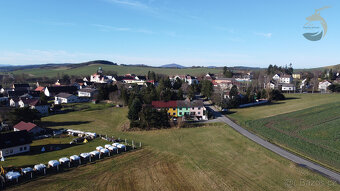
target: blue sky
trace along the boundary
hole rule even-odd
[[[184,65],[214,66],[250,66],[265,67],[271,64],[283,65],[291,63],[298,68],[306,68],[340,64],[339,48],[340,44],[340,17],[339,2],[326,0],[287,0],[283,1],[269,0],[265,1],[245,0],[234,1],[219,0],[78,0],[2,0],[0,4],[0,64],[14,64],[19,65],[30,64],[80,62],[98,59],[103,59],[126,64],[136,64],[159,65],[173,63]],[[322,40],[316,42],[308,41],[301,35],[304,33],[303,26],[306,22],[306,17],[312,15],[315,10],[325,6],[331,6],[331,8],[321,11],[321,15],[326,21],[328,25],[328,32]]]

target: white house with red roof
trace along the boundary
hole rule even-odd
[[[14,131],[25,131],[25,130],[30,133],[34,134],[38,134],[44,132],[42,131],[46,131],[42,128],[37,126],[36,124],[28,122],[29,123],[27,123],[23,121],[21,121],[21,122],[17,124],[13,127],[14,129]]]

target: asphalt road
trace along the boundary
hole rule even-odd
[[[214,111],[214,116],[217,118],[213,120],[218,120],[223,122],[227,124],[237,131],[241,134],[253,141],[274,152],[287,159],[303,167],[304,167],[321,174],[335,181],[340,184],[340,174],[324,167],[317,164],[311,161],[305,159],[285,150],[269,142],[250,132],[238,125],[228,118],[220,113],[214,106],[208,106],[209,105],[205,106],[207,107]]]

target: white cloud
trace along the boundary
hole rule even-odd
[[[142,3],[138,1],[130,0],[105,0],[111,3],[127,6],[134,8],[148,9],[149,7],[145,4]]]
[[[272,33],[254,33],[255,35],[260,36],[267,38],[271,38],[272,37]]]
[[[154,34],[156,33],[152,31],[147,29],[137,29],[126,27],[116,27],[108,25],[96,24],[91,25],[100,29],[100,31],[108,32],[113,31],[121,31],[132,32],[148,34]]]

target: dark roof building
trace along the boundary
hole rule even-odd
[[[17,146],[28,144],[32,143],[31,137],[27,131],[13,131],[15,132],[4,133],[0,134],[0,149],[4,149]]]
[[[13,84],[13,89],[22,88],[30,89],[28,88],[30,88],[29,84]]]
[[[46,87],[44,92],[46,96],[51,97],[49,96],[54,96],[60,93],[66,93],[73,94],[77,92],[77,90],[78,90],[76,86],[52,86],[50,87]]]
[[[9,98],[17,98],[24,95],[25,94],[26,94],[30,91],[26,90],[19,90],[21,91],[17,90],[15,91],[8,91],[7,93]]]

